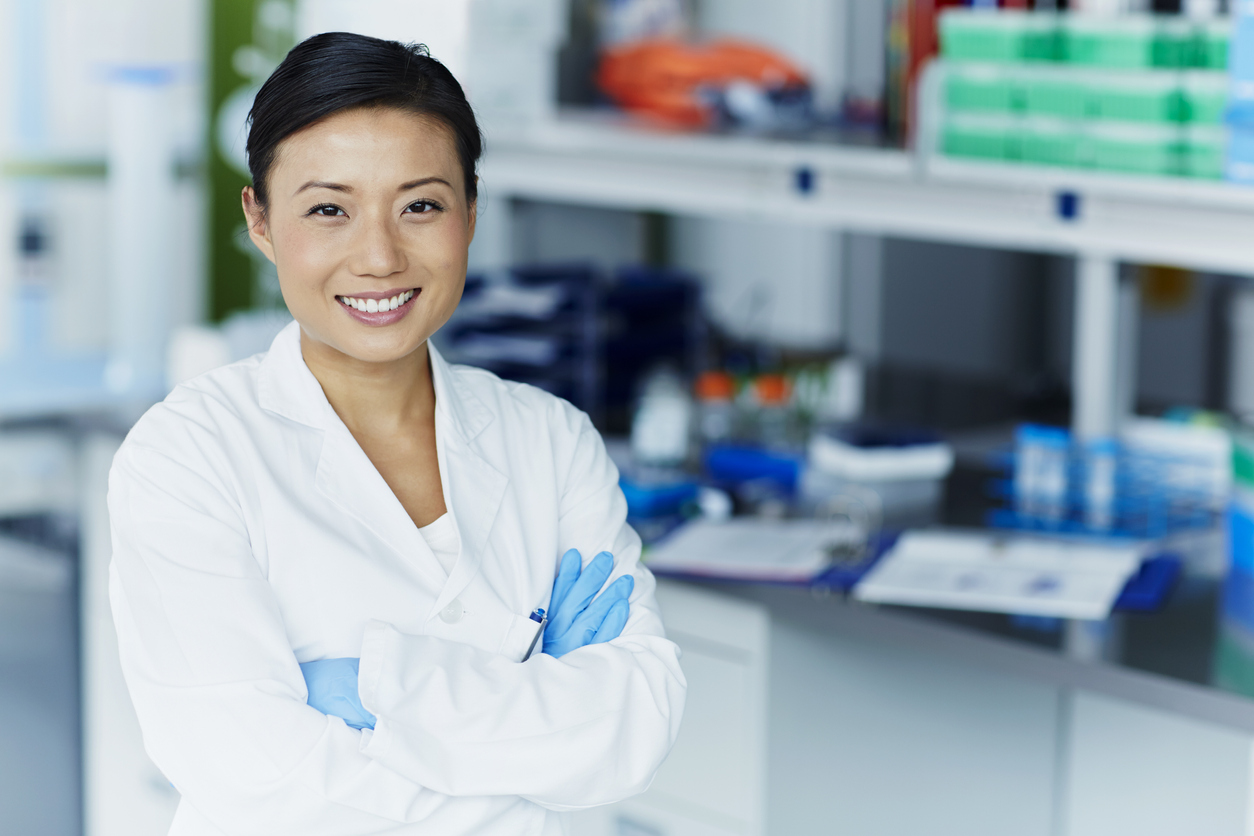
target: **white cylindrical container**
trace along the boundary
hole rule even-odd
[[[166,345],[171,323],[170,283],[181,278],[171,275],[175,173],[170,96],[173,71],[164,67],[118,67],[111,72],[109,87],[109,132],[107,189],[109,210],[109,293],[110,343],[106,382],[114,393],[141,398],[163,395]]]
[[[677,376],[666,371],[652,373],[647,380],[633,419],[631,434],[631,451],[635,463],[647,466],[671,467],[681,465],[688,459],[690,430],[693,416],[691,398]]]
[[[1087,443],[1085,450],[1084,467],[1085,471],[1084,500],[1085,525],[1095,532],[1105,532],[1114,528],[1116,519],[1118,443],[1112,439],[1098,439]]]

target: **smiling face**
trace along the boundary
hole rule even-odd
[[[269,205],[262,211],[250,187],[243,192],[251,239],[276,266],[283,299],[304,333],[303,345],[331,361],[350,358],[367,363],[389,363],[409,357],[452,316],[464,288],[468,248],[475,229],[475,206],[467,201],[462,172],[451,132],[440,123],[393,107],[341,111],[282,140],[268,179]]]

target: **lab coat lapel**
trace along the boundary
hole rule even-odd
[[[315,475],[315,490],[395,550],[406,565],[422,575],[433,590],[443,588],[446,580],[427,544],[387,484],[330,405],[316,379],[304,361],[300,349],[298,324],[293,322],[277,336],[263,362],[259,377],[259,400],[263,408],[296,422],[322,431],[323,441]]]
[[[352,435],[342,423],[327,428],[315,479],[317,490],[398,552],[405,564],[422,575],[433,590],[438,590],[447,583],[444,574],[429,547],[400,502]]]
[[[498,514],[509,480],[481,452],[475,440],[494,419],[492,413],[470,390],[466,383],[457,379],[437,350],[428,344],[437,399],[436,432],[441,474],[447,507],[460,534],[461,552],[447,583],[432,610],[432,616],[458,596],[477,575],[490,532]]]

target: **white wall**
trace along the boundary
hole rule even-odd
[[[892,239],[885,246],[881,360],[902,366],[948,372],[969,377],[1002,378],[1021,368],[1025,355],[1024,333],[1030,319],[1041,312],[1024,310],[1023,300],[1036,269],[1032,256],[1011,252]]]
[[[514,208],[510,231],[512,264],[589,262],[606,271],[625,264],[639,264],[644,256],[644,225],[642,217],[637,213],[597,208],[533,202],[516,202]],[[484,206],[488,212],[500,212],[500,204]],[[499,222],[489,218],[484,219],[489,223]]]
[[[679,217],[672,222],[672,255],[675,262],[705,280],[705,308],[716,323],[738,337],[765,339],[788,347],[824,349],[837,345],[842,335],[842,240],[840,234],[809,227],[748,220],[710,220]]]

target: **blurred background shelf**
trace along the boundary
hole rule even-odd
[[[1027,251],[1068,254],[1091,253],[1133,263],[1168,263],[1208,270],[1254,275],[1254,246],[1247,237],[1254,220],[1254,189],[1224,183],[935,158],[910,152],[758,138],[667,133],[583,115],[565,114],[552,122],[490,137],[481,176],[485,198],[546,200],[635,211],[655,211],[718,218],[754,218],[868,233]],[[1074,210],[1060,205],[1074,199]]]

